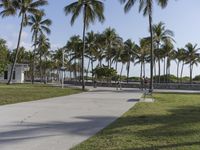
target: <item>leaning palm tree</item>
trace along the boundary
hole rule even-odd
[[[50,19],[44,19],[42,18],[46,15],[43,13],[39,13],[41,14],[36,14],[29,16],[28,25],[31,26],[32,36],[32,40],[34,43],[34,47],[33,66],[32,79],[32,83],[34,83],[35,69],[35,54],[37,47],[37,46],[36,42],[38,41],[38,37],[42,34],[47,33],[45,34],[49,34],[51,33],[51,29],[50,31],[49,27],[52,23]]]
[[[11,14],[15,14],[18,13],[18,16],[21,17],[21,21],[20,28],[17,45],[15,58],[12,65],[10,76],[8,82],[8,84],[10,84],[12,80],[13,74],[19,51],[20,44],[21,40],[22,31],[24,26],[27,25],[28,19],[28,15],[31,14],[38,14],[42,12],[38,9],[38,7],[46,5],[48,2],[45,0],[9,0],[5,0],[2,2],[5,2],[10,5],[5,6],[7,5],[2,6],[4,10],[0,12],[0,15],[4,17],[5,16],[7,16]]]
[[[66,15],[71,14],[72,14],[71,23],[71,25],[73,25],[75,21],[82,11],[83,11],[83,43],[82,60],[82,90],[86,89],[85,88],[84,75],[84,62],[85,44],[85,34],[86,30],[89,26],[90,23],[94,23],[96,19],[96,18],[101,22],[105,21],[104,20],[104,13],[103,15],[104,9],[104,3],[99,0],[76,0],[76,2],[74,2],[66,6],[64,9]]]
[[[154,55],[153,44],[153,37],[152,22],[153,6],[153,2],[155,1],[151,0],[120,0],[121,3],[126,3],[124,9],[125,12],[128,12],[136,2],[139,2],[139,12],[143,11],[143,15],[146,16],[148,16],[149,22],[149,26],[151,41],[151,55],[150,72],[150,76],[151,80],[150,83],[149,92],[153,92],[153,68],[154,62],[153,64],[154,58],[153,53]],[[163,8],[165,8],[167,6],[168,0],[156,0],[157,4]]]
[[[190,83],[192,83],[192,79],[193,69],[194,65],[198,65],[199,59],[199,54],[197,53],[200,49],[200,48],[197,48],[197,44],[194,45],[190,43],[188,43],[187,45],[186,43],[185,49],[186,47],[187,59],[186,64],[189,64],[190,70]]]

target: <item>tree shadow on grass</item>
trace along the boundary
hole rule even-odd
[[[199,127],[200,125],[200,106],[187,106],[183,107],[179,107],[175,109],[170,109],[166,115],[150,115],[130,116],[119,118],[115,124],[111,125],[110,129],[112,129],[105,133],[107,134],[111,134],[115,135],[116,129],[122,128],[120,135],[122,136],[131,135],[131,134],[139,138],[145,139],[150,141],[153,139],[153,141],[157,140],[157,141],[161,142],[157,145],[153,145],[154,142],[150,145],[145,147],[139,148],[137,148],[134,146],[126,150],[154,150],[168,148],[174,148],[174,149],[183,147],[184,146],[199,145],[200,148],[200,138],[198,138],[191,142],[191,139],[188,139],[189,137],[194,135],[198,136],[199,135],[200,137],[200,127],[194,128],[192,128],[194,124],[199,123]],[[174,142],[172,139],[181,138],[185,137],[185,141],[180,141],[174,144]],[[130,126],[134,127],[139,127],[142,126],[140,130],[129,129]],[[167,139],[171,139],[171,143],[168,140],[167,145],[164,140]]]
[[[200,147],[200,142],[184,142],[186,143],[172,144],[157,146],[148,147],[138,148],[133,148],[123,149],[126,150],[155,150],[168,149],[172,149],[173,148],[174,149],[184,147],[195,145]]]

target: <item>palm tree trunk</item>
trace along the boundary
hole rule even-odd
[[[129,79],[130,66],[130,60],[127,64],[127,84]]]
[[[83,44],[82,59],[82,71],[81,69],[82,77],[82,89],[84,92],[85,88],[84,73],[84,60],[85,46],[85,38],[86,24],[86,4],[84,7],[84,16],[83,31]]]
[[[121,79],[122,75],[124,64],[122,62],[122,65],[120,75],[120,82],[122,81],[122,77]]]
[[[140,75],[141,80],[143,75],[143,73],[142,75],[143,69],[143,63],[141,62]]]
[[[15,66],[16,64],[19,51],[20,44],[21,40],[22,30],[23,30],[23,26],[25,15],[24,13],[22,16],[22,18],[20,28],[18,39],[17,48],[16,47],[16,52],[13,64],[12,65],[9,79],[7,84],[11,84],[12,82],[13,75]]]
[[[118,61],[116,60],[115,70],[117,71],[118,67]]]
[[[89,57],[89,60],[87,70],[86,81],[88,80],[88,76],[89,70],[91,59]]]
[[[183,74],[184,66],[184,62],[183,62],[181,70],[181,84],[182,82]]]
[[[157,81],[156,74],[157,76],[156,69],[156,61],[154,59],[154,70],[155,82],[157,82]]]
[[[149,12],[149,27],[150,31],[151,43],[151,56],[150,71],[150,83],[149,92],[152,93],[153,91],[153,63],[154,57],[153,42],[153,37],[152,22],[152,13]]]
[[[179,67],[180,61],[178,61],[177,66],[177,81],[179,84]]]
[[[40,82],[42,82],[42,73],[43,75],[42,70],[42,55],[40,51]]]
[[[192,84],[192,64],[190,62],[190,84]]]
[[[166,57],[164,57],[164,62],[163,73],[163,77],[164,81],[163,81],[165,84],[166,80],[166,71],[165,73],[166,69]]]
[[[36,47],[37,37],[37,33],[36,31],[34,45],[33,58],[33,66],[32,79],[32,84],[34,84],[35,76],[35,63],[36,51],[37,45]]]
[[[93,69],[93,60],[91,60],[91,64],[92,72],[92,82],[94,82],[94,78]]]
[[[146,77],[146,75],[145,68],[146,70],[145,62],[143,64],[143,76]]]
[[[110,58],[110,63],[108,64],[110,64],[109,68],[111,68],[112,64],[112,62]]]
[[[47,84],[47,79],[48,81],[47,76],[47,55],[45,53],[45,64],[44,73],[45,79],[44,84]]]
[[[160,82],[161,70],[161,66],[160,59],[159,57],[158,63],[159,75],[159,84]]]

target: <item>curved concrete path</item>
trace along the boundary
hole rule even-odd
[[[126,89],[126,90],[119,92],[114,89],[106,88],[98,88],[92,91],[74,95],[48,99],[44,100],[24,103],[2,106],[0,106],[0,150],[66,150],[81,142],[85,140],[96,133],[103,128],[112,122],[133,106],[138,100],[142,95],[139,91]]]

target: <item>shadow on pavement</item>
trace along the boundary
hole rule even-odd
[[[89,116],[85,117],[76,117],[77,121],[71,122],[56,122],[38,123],[26,122],[22,124],[14,125],[10,125],[16,129],[14,130],[7,131],[3,132],[0,132],[0,145],[3,144],[10,144],[27,140],[36,139],[47,137],[57,136],[62,135],[79,135],[90,136],[94,134],[107,125],[111,122],[112,122],[117,118],[115,117],[110,117],[92,116]]]

